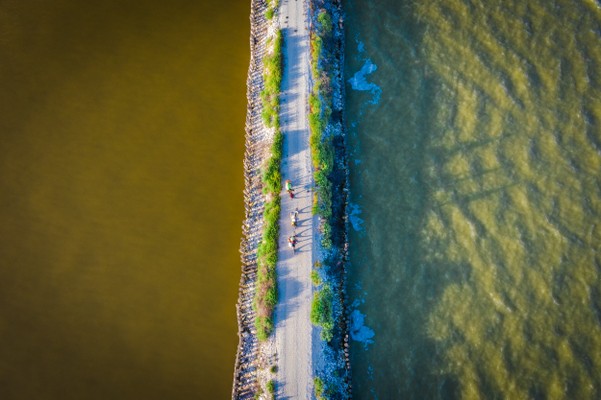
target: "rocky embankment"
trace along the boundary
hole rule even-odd
[[[257,377],[261,360],[255,325],[255,313],[253,309],[253,302],[257,272],[257,249],[262,236],[264,201],[261,178],[261,167],[269,155],[269,150],[273,137],[272,133],[264,126],[261,115],[262,105],[260,94],[263,89],[263,58],[266,53],[266,39],[269,24],[265,17],[267,6],[265,0],[252,0],[250,20],[251,27],[250,42],[251,55],[247,81],[247,114],[245,128],[246,149],[244,157],[244,171],[245,187],[244,191],[245,219],[242,228],[242,237],[240,249],[242,268],[242,274],[239,287],[239,298],[236,308],[237,312],[239,344],[237,350],[234,373],[232,399],[253,399],[258,389]]]
[[[344,115],[344,48],[345,42],[342,4],[340,0],[310,0],[310,19],[313,86],[310,116],[313,142],[320,143],[312,150],[316,156],[315,179],[319,196],[318,214],[322,217],[319,229],[321,248],[319,256],[319,267],[315,269],[319,276],[316,289],[322,299],[321,308],[328,310],[321,315],[323,368],[315,371],[316,395],[317,399],[348,399],[352,397],[351,374],[349,355],[349,320],[346,295],[348,254],[348,210],[349,174]]]

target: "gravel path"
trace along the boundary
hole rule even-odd
[[[312,288],[310,277],[314,251],[313,228],[317,225],[311,212],[313,191],[313,184],[307,115],[310,67],[309,52],[309,39],[307,21],[307,6],[304,0],[281,0],[279,21],[284,37],[284,69],[282,85],[281,119],[284,138],[282,173],[283,179],[291,179],[296,194],[292,200],[284,191],[282,195],[282,205],[279,259],[277,266],[279,300],[275,314],[275,344],[278,361],[277,384],[277,397],[285,399],[308,399],[312,397],[312,338],[314,334],[310,319]],[[287,243],[287,239],[294,232],[298,240],[295,254]],[[298,224],[296,228],[292,228],[289,214],[296,209],[299,211]]]

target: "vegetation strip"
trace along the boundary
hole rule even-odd
[[[279,6],[279,0],[267,0],[267,7],[265,11],[265,16],[267,20],[272,20]]]
[[[313,212],[323,218],[322,227],[321,244],[324,249],[330,249],[332,245],[330,219],[332,215],[332,184],[329,178],[333,167],[333,159],[332,138],[324,134],[325,128],[328,124],[332,108],[330,80],[330,76],[323,68],[326,61],[323,44],[331,39],[332,29],[331,15],[324,9],[320,9],[317,14],[317,25],[310,33],[311,43],[311,69],[314,82],[309,99],[309,124],[311,132],[310,142],[317,196],[314,200]],[[333,338],[332,294],[330,286],[326,284],[318,284],[314,294],[311,311],[311,321],[314,325],[322,327],[321,336],[322,340],[329,341]],[[313,270],[318,276],[315,280],[320,281],[319,271]]]
[[[247,140],[245,158],[245,191],[246,217],[241,248],[243,267],[240,289],[240,299],[237,305],[240,343],[237,354],[234,375],[233,399],[248,399],[260,397],[273,398],[277,384],[270,377],[276,370],[269,338],[274,328],[273,313],[278,298],[275,269],[277,261],[280,205],[282,146],[283,138],[280,128],[280,87],[282,79],[282,37],[274,22],[279,0],[251,0],[251,65],[247,82],[248,88]],[[306,0],[310,6],[311,64],[313,83],[309,100],[309,118],[312,159],[317,189],[314,193],[313,211],[320,216],[320,251],[310,278],[316,289],[311,311],[311,322],[321,327],[322,347],[325,364],[314,376],[313,383],[316,399],[351,399],[347,325],[348,321],[344,309],[345,264],[347,259],[346,219],[346,203],[348,188],[348,174],[342,116],[343,81],[342,74],[343,52],[342,14],[340,0]]]
[[[269,4],[265,0],[251,0],[250,61],[247,79],[247,112],[245,128],[244,178],[245,182],[244,194],[245,212],[240,249],[242,266],[238,301],[236,305],[239,343],[237,348],[232,392],[232,399],[249,400],[263,392],[262,387],[268,389],[262,373],[256,373],[264,368],[265,363],[269,364],[269,350],[263,347],[268,342],[259,342],[256,326],[256,293],[258,286],[258,249],[262,242],[263,230],[266,225],[264,215],[266,201],[264,175],[265,167],[272,158],[272,149],[277,141],[277,135],[263,123],[263,105],[261,100],[263,93],[266,58],[273,53],[269,47],[274,45],[273,40],[267,43],[268,32],[274,33],[275,24],[266,18],[265,11],[268,5],[273,5],[276,0],[270,0]],[[272,365],[271,373],[276,371]]]
[[[263,108],[262,115],[264,125],[275,130],[270,155],[262,175],[264,190],[267,199],[264,212],[264,226],[262,240],[257,251],[258,259],[257,281],[254,305],[256,313],[255,322],[257,337],[260,341],[266,340],[273,331],[273,313],[277,300],[277,284],[276,271],[279,229],[281,178],[280,168],[281,164],[283,136],[280,129],[279,110],[279,100],[282,75],[282,36],[281,31],[277,30],[274,36],[268,39],[268,53],[264,59],[264,88],[261,94]]]
[[[311,30],[310,34],[312,86],[309,102],[310,143],[316,188],[316,195],[313,200],[313,212],[320,216],[320,243],[322,250],[312,272],[312,280],[315,287],[311,310],[311,322],[321,328],[320,337],[325,343],[325,368],[314,376],[314,388],[316,399],[345,399],[351,397],[350,376],[350,364],[348,358],[348,319],[344,310],[345,294],[345,266],[347,259],[347,220],[346,211],[348,184],[348,171],[346,159],[346,145],[343,124],[343,85],[342,74],[343,52],[343,38],[341,5],[339,0],[311,0]]]

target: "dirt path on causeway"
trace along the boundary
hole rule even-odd
[[[275,313],[275,342],[278,362],[277,383],[277,398],[290,399],[312,399],[312,349],[313,328],[310,322],[310,311],[312,295],[312,286],[310,276],[314,255],[313,229],[316,225],[311,211],[313,192],[313,182],[309,141],[309,130],[307,116],[307,108],[309,91],[310,57],[307,11],[307,3],[303,0],[281,0],[279,22],[284,38],[283,60],[284,64],[281,104],[281,123],[284,140],[282,171],[282,178],[291,180],[294,188],[295,196],[291,199],[284,191],[282,198],[281,228],[277,269],[279,298]],[[298,227],[292,227],[289,214],[298,208]],[[288,246],[287,239],[294,234],[298,241],[295,252]]]

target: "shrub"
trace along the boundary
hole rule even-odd
[[[279,99],[282,76],[282,58],[281,54],[282,40],[282,36],[281,31],[277,30],[274,41],[270,38],[267,42],[268,47],[271,47],[271,52],[265,56],[263,60],[264,72],[263,77],[264,85],[264,89],[261,93],[261,97],[263,105],[262,117],[266,126],[270,128],[274,127],[279,128]]]
[[[315,396],[318,400],[322,400],[324,399],[325,391],[325,387],[324,383],[322,379],[318,377],[314,377],[314,388]]]
[[[330,249],[332,246],[332,231],[330,223],[326,221],[323,226],[322,246],[326,249]]]
[[[332,245],[332,227],[331,223],[333,198],[332,175],[334,168],[334,145],[331,137],[325,134],[332,114],[332,97],[331,72],[327,69],[333,64],[328,61],[328,51],[327,46],[331,46],[332,42],[330,38],[333,28],[331,16],[325,9],[321,9],[317,16],[318,31],[311,34],[311,69],[314,83],[309,99],[309,116],[311,157],[314,169],[314,180],[317,188],[314,194],[312,209],[314,214],[319,214],[323,219],[321,244],[326,249],[330,249]],[[329,285],[325,284],[322,288],[314,293],[311,310],[311,321],[314,325],[322,327],[321,338],[328,342],[332,340],[334,328],[333,301],[333,292]],[[315,394],[318,399],[322,399],[327,396],[323,380],[315,378]],[[315,286],[320,286],[321,280],[318,271],[312,271],[312,281]]]
[[[314,270],[311,273],[311,279],[314,286],[319,286],[321,283],[321,279],[318,272]]]
[[[313,193],[312,206],[312,213],[313,215],[317,215],[319,213],[318,196],[317,192],[315,192]]]
[[[312,62],[314,65],[314,67],[317,67],[318,61],[323,49],[323,39],[318,35],[313,34],[310,39],[311,52],[311,56]],[[314,78],[318,76],[318,74],[314,74]]]
[[[275,382],[273,380],[269,380],[266,385],[268,393],[272,394],[272,396],[275,392]]]
[[[332,30],[332,22],[331,17],[328,12],[324,9],[322,9],[318,15],[317,19],[321,29],[320,30],[320,34],[325,37],[325,36],[329,36]]]
[[[262,174],[262,180],[264,187],[264,192],[271,195],[272,200],[266,203],[263,215],[264,225],[262,239],[257,250],[258,261],[257,278],[253,307],[256,313],[255,326],[257,333],[257,338],[261,341],[266,340],[274,329],[273,311],[278,299],[276,270],[279,229],[280,199],[279,194],[281,190],[281,165],[283,137],[279,128],[279,98],[282,72],[281,53],[281,32],[278,31],[274,40],[268,40],[268,45],[273,47],[271,53],[264,58],[264,77],[265,87],[261,94],[263,108],[262,117],[265,125],[276,129],[270,155]],[[272,3],[277,7],[277,0]]]
[[[322,244],[324,248],[329,249],[332,245],[331,227],[329,220],[332,215],[332,199],[333,195],[331,177],[334,166],[334,148],[331,137],[324,137],[324,132],[331,115],[331,91],[330,74],[320,66],[329,64],[323,60],[324,56],[324,42],[323,38],[327,38],[331,33],[332,29],[331,15],[323,8],[316,17],[320,28],[317,33],[313,33],[311,39],[311,62],[314,85],[309,98],[309,124],[311,132],[310,143],[314,173],[314,180],[317,187],[317,199],[314,198],[312,210],[314,214],[319,214],[324,220]]]
[[[266,19],[271,20],[273,18],[274,14],[274,9],[272,7],[268,7],[265,13],[265,15]]]
[[[255,327],[257,331],[257,336],[258,340],[263,341],[267,339],[271,333],[273,329],[273,321],[271,317],[267,317],[257,316],[255,320]]]
[[[322,289],[315,292],[313,298],[310,316],[311,321],[314,325],[322,327],[321,338],[326,341],[330,341],[333,337],[334,324],[332,306],[332,292],[330,286],[326,284]]]
[[[309,100],[310,110],[314,113],[320,114],[321,104],[319,97],[316,93],[311,93],[309,97]]]

